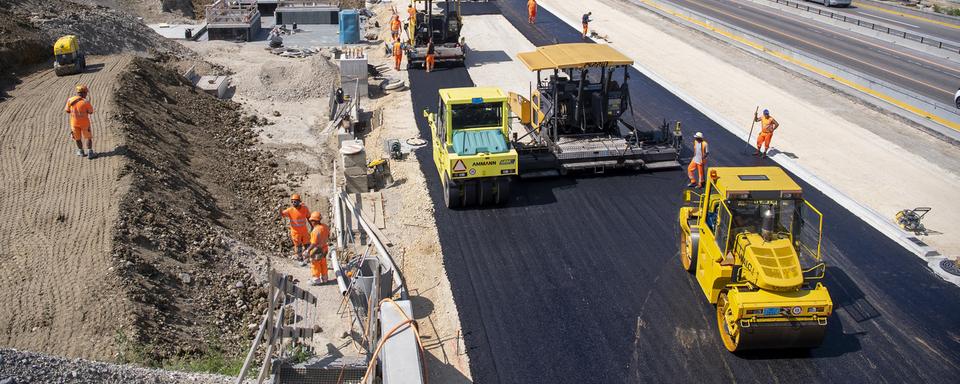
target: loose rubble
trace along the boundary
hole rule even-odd
[[[116,98],[120,112],[115,118],[123,127],[127,144],[125,154],[131,161],[124,171],[132,180],[131,192],[121,200],[120,218],[116,228],[114,256],[116,270],[127,282],[128,295],[140,308],[129,342],[118,359],[150,364],[173,358],[188,357],[216,350],[228,355],[240,355],[249,336],[246,325],[255,321],[265,306],[263,286],[265,256],[252,249],[279,250],[283,231],[275,202],[288,193],[269,164],[274,162],[272,154],[260,151],[255,147],[257,140],[249,119],[243,117],[238,104],[216,99],[192,88],[185,79],[162,65],[146,59],[135,59],[128,73],[122,76]]]
[[[162,384],[173,383],[216,384],[234,382],[235,378],[218,375],[177,372],[112,364],[81,359],[69,359],[42,354],[11,349],[0,349],[0,383],[5,384],[47,383],[76,384],[125,383],[133,384],[140,383]]]

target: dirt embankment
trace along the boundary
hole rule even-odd
[[[57,38],[69,34],[80,36],[82,51],[92,55],[104,55],[124,53],[147,54],[185,58],[195,57],[193,53],[174,42],[163,38],[151,30],[131,14],[94,4],[81,4],[64,0],[1,0],[0,5],[0,99],[4,98],[4,92],[17,82],[18,75],[40,68],[50,68],[53,57],[52,47]]]
[[[253,249],[272,249],[280,243],[283,231],[275,204],[287,192],[277,181],[275,169],[278,165],[271,154],[256,149],[256,134],[236,103],[216,99],[193,88],[179,75],[148,59],[135,59],[126,74],[121,76],[116,94],[119,121],[127,143],[126,154],[131,161],[125,171],[133,176],[131,191],[121,200],[114,252],[128,293],[137,306],[134,334],[123,335],[121,360],[140,361],[149,364],[167,359],[211,352],[233,355],[241,352],[251,331],[247,325],[256,323],[265,304],[261,284],[255,277],[263,261]]]

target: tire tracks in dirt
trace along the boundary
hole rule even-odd
[[[116,150],[122,146],[122,136],[110,117],[114,112],[112,96],[117,78],[129,62],[129,56],[90,57],[89,69],[81,75],[56,77],[51,69],[27,76],[10,94],[10,98],[0,104],[0,174],[3,190],[0,208],[0,345],[77,357],[104,359],[112,357],[117,328],[129,321],[129,304],[124,297],[112,269],[112,241],[120,197],[127,191],[129,183],[120,176],[125,159]],[[95,112],[91,117],[94,146],[100,156],[93,160],[77,157],[73,141],[69,138],[68,117],[62,109],[78,83],[88,84]]]

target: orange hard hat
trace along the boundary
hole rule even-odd
[[[85,85],[81,84],[76,86],[76,92],[79,93],[87,93],[88,91],[88,87]]]
[[[317,221],[317,222],[321,221],[322,217],[321,213],[317,211],[313,211],[315,212],[312,212],[309,218],[310,221]]]
[[[300,194],[294,194],[291,196],[291,200],[295,200],[300,201],[301,199],[301,198]]]

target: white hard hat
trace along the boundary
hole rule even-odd
[[[696,132],[694,136],[696,138],[703,138],[703,136],[702,132]]]

